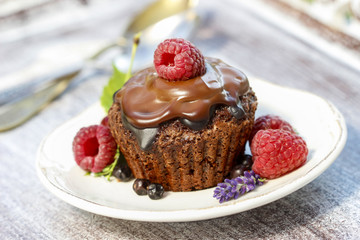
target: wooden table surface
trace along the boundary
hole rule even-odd
[[[228,0],[222,1],[209,0],[200,2],[197,10],[202,14],[202,21],[192,40],[206,55],[216,56],[236,62],[249,75],[258,77],[274,83],[311,92],[332,102],[345,117],[348,131],[348,139],[344,149],[337,159],[323,174],[307,185],[286,197],[258,208],[230,216],[196,222],[168,223],[140,222],[109,218],[93,214],[74,207],[59,199],[46,190],[37,177],[35,168],[36,152],[41,140],[55,128],[75,116],[98,100],[108,76],[99,76],[90,78],[73,85],[49,106],[25,124],[15,129],[0,134],[0,239],[357,239],[360,235],[360,172],[359,168],[360,150],[360,120],[358,104],[360,103],[360,66],[357,68],[335,58],[308,42],[286,31],[235,1]],[[95,19],[90,19],[87,24],[79,20],[79,25],[68,25],[58,31],[41,32],[11,41],[0,37],[0,64],[10,71],[20,71],[24,67],[29,67],[29,61],[41,51],[54,44],[87,42],[95,40],[114,39],[130,18],[144,6],[133,5],[134,1],[120,1],[109,0],[90,2],[90,6],[80,7],[94,12]],[[97,15],[95,7],[108,14]],[[8,74],[3,69],[2,75]]]

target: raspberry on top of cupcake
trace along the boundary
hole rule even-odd
[[[158,46],[154,53],[154,65],[157,72],[159,76],[170,81],[186,80],[192,78],[203,75],[206,72],[204,60],[204,57],[200,51],[190,42],[186,40],[182,39],[167,39],[158,45]]]

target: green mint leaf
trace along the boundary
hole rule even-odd
[[[106,113],[109,110],[113,102],[113,94],[123,86],[128,79],[126,79],[127,76],[128,75],[118,70],[114,64],[113,65],[113,73],[109,80],[108,84],[104,87],[102,95],[100,98],[100,102]]]
[[[95,177],[99,177],[103,176],[107,178],[108,181],[110,181],[110,176],[111,178],[114,169],[118,162],[119,156],[121,154],[119,150],[120,149],[118,149],[116,154],[114,158],[115,160],[110,164],[105,167],[101,172],[91,174]]]
[[[113,102],[113,94],[122,87],[131,76],[131,72],[135,56],[141,33],[139,33],[134,36],[132,49],[132,53],[129,68],[126,74],[117,69],[115,65],[113,63],[113,74],[110,78],[107,85],[104,87],[102,95],[100,98],[100,102],[106,113],[107,113],[111,106]]]

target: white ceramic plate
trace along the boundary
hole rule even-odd
[[[214,218],[234,214],[264,205],[281,198],[299,189],[313,180],[329,167],[343,149],[347,136],[345,121],[339,111],[329,102],[310,93],[282,87],[257,79],[251,79],[250,83],[259,98],[259,105],[257,116],[270,113],[279,115],[292,124],[306,141],[309,149],[309,156],[305,165],[293,172],[277,179],[268,181],[263,185],[237,199],[220,204],[217,200],[212,197],[214,188],[199,191],[180,193],[169,192],[165,193],[165,197],[159,200],[152,200],[145,196],[137,196],[132,189],[132,182],[122,183],[115,181],[109,182],[103,178],[95,178],[87,175],[77,166],[73,158],[71,145],[74,136],[81,127],[99,123],[105,113],[97,103],[73,119],[54,130],[49,136],[44,139],[38,150],[36,166],[39,178],[48,190],[64,201],[76,207],[93,213],[111,217],[131,220],[167,222],[176,221],[193,221]]]

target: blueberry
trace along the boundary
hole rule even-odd
[[[133,190],[139,195],[147,195],[147,189],[150,184],[150,181],[146,179],[136,179],[133,184]]]
[[[244,176],[244,172],[246,171],[250,171],[252,167],[253,162],[252,160],[252,156],[247,154],[242,154],[244,155],[238,155],[240,156],[236,159],[236,163],[237,163],[230,173],[230,179],[232,179],[240,176]]]
[[[113,170],[112,174],[113,176],[121,181],[125,181],[124,182],[128,181],[133,178],[133,176],[131,170],[127,164],[127,163],[121,151],[117,160],[117,163]]]
[[[126,182],[132,179],[133,176],[131,171],[128,165],[116,165],[114,169],[112,175],[118,179],[124,182]]]
[[[246,154],[242,154],[244,155],[239,155],[239,156],[236,160],[237,164],[239,165],[243,165],[246,170],[251,170],[252,164],[253,164],[252,157],[253,156]]]
[[[245,169],[243,165],[236,165],[232,170],[230,174],[230,179],[232,179],[240,176],[244,176],[244,171],[248,170],[246,169]]]
[[[148,187],[147,193],[150,198],[154,200],[158,200],[158,199],[162,198],[162,197],[164,193],[164,189],[162,185],[160,184],[155,183],[151,183]]]

